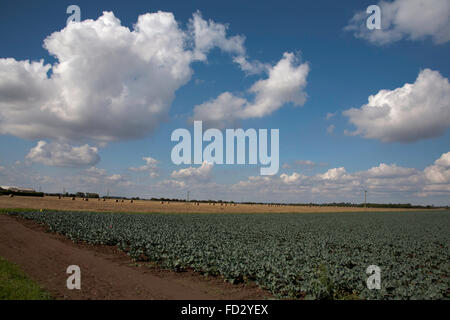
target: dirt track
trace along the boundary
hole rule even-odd
[[[268,296],[266,292],[253,286],[238,286],[225,283],[219,279],[208,279],[192,272],[176,273],[143,266],[133,266],[130,257],[110,247],[75,244],[60,235],[44,232],[44,228],[32,222],[0,214],[0,255],[8,260],[17,264],[34,280],[48,290],[56,299],[209,299],[262,299]],[[66,270],[69,265],[78,265],[81,269],[81,290],[67,290],[66,285],[67,276]]]
[[[254,205],[242,204],[232,205],[228,204],[226,205],[203,203],[197,205],[193,203],[177,202],[165,203],[163,204],[159,201],[153,201],[137,200],[132,203],[128,200],[116,202],[111,199],[105,201],[94,199],[89,199],[89,201],[83,201],[80,197],[73,200],[69,198],[58,199],[57,197],[22,197],[16,196],[12,198],[5,196],[0,196],[0,208],[24,208],[81,211],[112,212],[135,212],[182,213],[279,213],[296,212],[300,213],[313,212],[351,212],[410,211],[413,209],[366,208],[338,207],[283,206]]]

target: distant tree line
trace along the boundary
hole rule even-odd
[[[71,193],[65,192],[67,193],[45,193],[45,196],[57,196],[70,197],[89,198],[100,198],[100,197],[98,193],[87,193],[81,192]]]
[[[68,192],[64,193],[45,193],[45,196],[56,196],[66,197],[87,198],[98,198],[113,199],[134,200],[140,200],[140,198],[138,197],[131,197],[131,198],[120,196],[105,196],[99,197],[101,196],[97,193],[89,193],[81,192],[71,193]]]
[[[254,205],[275,205],[296,206],[319,207],[356,207],[379,208],[404,208],[419,209],[442,208],[442,206],[436,207],[433,205],[413,205],[410,203],[366,203],[368,204],[360,203],[341,202],[325,203],[286,203],[264,202],[239,202],[220,200],[197,200],[193,199],[188,201],[186,199],[168,198],[151,198],[150,200],[154,201],[177,202],[187,202],[210,203],[225,203],[232,204],[236,203]]]
[[[297,206],[320,207],[354,207],[361,208],[359,207],[376,208],[407,208],[416,209],[414,208],[421,209],[440,208],[433,205],[413,205],[409,203],[366,203],[368,204],[361,203],[339,202],[340,203],[335,202],[331,203],[272,203],[250,202],[246,202],[246,204],[260,204],[265,205],[263,204],[278,205]]]
[[[236,202],[233,201],[213,200],[198,200],[192,199],[188,201],[186,199],[168,198],[152,198],[149,200],[154,201],[175,202],[181,202],[200,203],[228,203],[232,204]]]
[[[23,196],[28,196],[41,197],[45,196],[43,192],[27,191],[17,191],[7,190],[0,188],[0,195],[4,195]]]

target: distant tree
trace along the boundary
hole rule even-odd
[[[99,198],[99,194],[95,193],[86,193],[86,198]]]

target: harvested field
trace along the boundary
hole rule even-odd
[[[21,208],[58,210],[79,211],[114,212],[128,212],[145,213],[149,212],[168,213],[295,213],[318,212],[382,212],[405,211],[423,211],[423,209],[402,209],[380,208],[331,207],[298,206],[278,205],[279,206],[239,204],[235,205],[217,203],[214,205],[207,203],[167,202],[143,200],[126,200],[123,202],[112,199],[108,199],[105,201],[99,201],[95,198],[90,201],[83,201],[82,197],[74,200],[70,197],[58,199],[58,197],[16,197],[0,196],[0,208]]]

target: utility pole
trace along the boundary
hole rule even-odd
[[[367,200],[366,202],[367,198],[367,190],[364,190],[364,207],[367,208]]]

